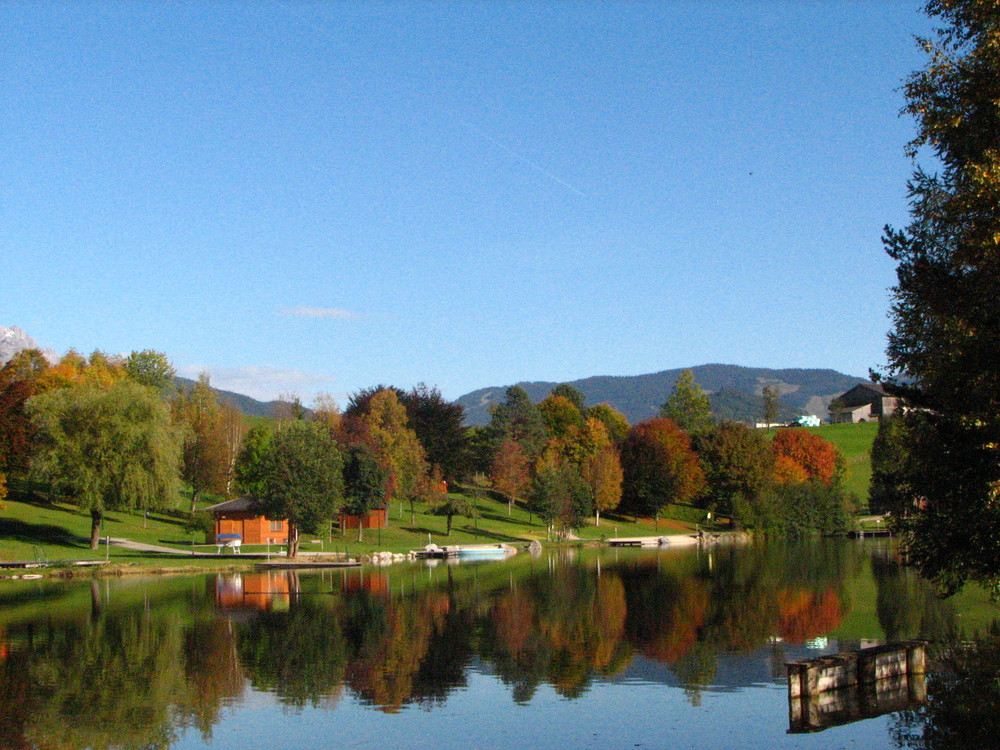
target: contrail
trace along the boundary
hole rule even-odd
[[[499,148],[518,161],[530,167],[579,196],[586,197],[585,193],[557,175],[515,151],[502,142],[498,140],[474,125],[464,120],[457,120],[460,124]],[[296,16],[314,32],[330,41],[337,41],[326,29],[319,25],[293,5],[288,4],[282,0],[271,0],[277,5]]]
[[[472,131],[484,139],[495,145],[517,160],[527,165],[578,195],[586,198],[586,194],[555,174],[527,158],[519,154],[503,143],[494,138],[479,128],[463,120],[459,120],[460,124]]]

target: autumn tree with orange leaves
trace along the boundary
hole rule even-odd
[[[632,427],[622,447],[623,489],[622,501],[624,508],[637,515],[649,515],[658,518],[663,507],[672,503],[689,504],[702,493],[706,485],[705,476],[688,436],[671,419],[659,418],[642,422]]]

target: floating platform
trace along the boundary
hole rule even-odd
[[[849,531],[847,535],[851,538],[886,537],[894,536],[889,528],[877,528],[875,529],[860,529]]]
[[[452,545],[441,547],[435,544],[430,544],[421,550],[413,550],[409,553],[417,559],[440,559],[457,558],[459,554],[459,549],[457,545]]]
[[[834,726],[919,706],[926,701],[925,671],[926,641],[905,641],[787,664],[789,707],[789,733],[815,732]]]

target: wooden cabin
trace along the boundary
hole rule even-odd
[[[214,528],[208,543],[216,543],[216,538],[221,534],[239,534],[243,545],[254,544],[287,544],[289,535],[289,523],[286,519],[277,520],[269,519],[255,511],[250,497],[241,497],[208,507],[204,510],[212,512],[215,520]]]
[[[365,529],[372,528],[387,528],[388,524],[388,512],[387,508],[379,508],[368,511],[365,515],[361,516],[348,514],[342,514],[338,517],[341,530],[356,529],[360,526]]]

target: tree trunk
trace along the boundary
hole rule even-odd
[[[446,536],[450,536],[452,527],[452,523],[453,515],[449,514],[447,517],[447,531]]]
[[[508,516],[509,518],[512,514],[513,498],[509,498],[508,503]]]
[[[200,494],[198,488],[193,488],[191,498],[191,507],[190,509],[192,513],[195,512],[196,508],[197,501]]]
[[[293,524],[289,523],[289,533],[287,549],[287,557],[292,558],[296,557],[299,549],[299,533],[297,527]]]
[[[600,512],[599,510],[595,510],[595,526],[599,528],[600,522]]]
[[[103,511],[98,509],[91,509],[91,515],[92,525],[91,529],[90,548],[92,550],[97,550],[99,545],[100,538],[99,538],[101,522],[103,518]]]
[[[358,536],[357,540],[359,543],[362,542],[362,536],[363,524],[362,520],[364,515],[358,515]]]

